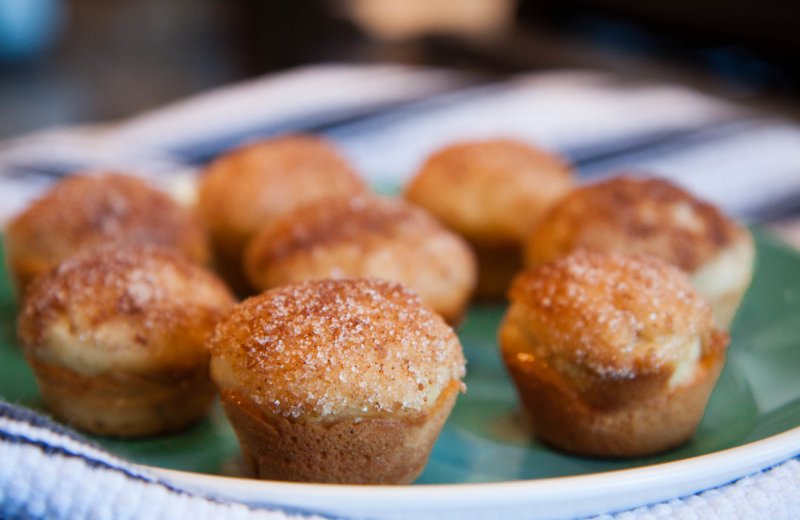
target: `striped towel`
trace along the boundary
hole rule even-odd
[[[288,520],[292,518],[323,518],[278,510],[255,510],[241,504],[221,502],[180,490],[108,453],[76,433],[41,416],[30,410],[0,401],[0,519],[169,519],[190,518],[195,519],[218,518],[242,520]]]
[[[433,150],[455,140],[505,135],[537,143],[569,157],[583,179],[599,178],[626,169],[669,178],[748,222],[771,222],[800,214],[800,127],[788,121],[770,118],[682,87],[623,83],[599,73],[563,72],[527,75],[489,84],[474,85],[474,79],[453,73],[386,66],[319,66],[256,80],[190,99],[116,124],[51,130],[0,144],[0,223],[7,219],[55,179],[79,169],[95,168],[134,171],[169,186],[183,186],[191,181],[197,168],[223,151],[253,139],[290,132],[320,132],[338,143],[355,166],[373,183],[397,185],[407,179]]]
[[[396,186],[402,184],[433,149],[455,140],[502,135],[534,142],[564,154],[575,164],[582,179],[598,179],[623,169],[669,178],[723,207],[728,212],[751,223],[786,222],[800,216],[800,127],[788,121],[764,116],[685,88],[668,85],[622,83],[606,75],[582,72],[538,73],[487,83],[457,73],[392,66],[353,66],[333,65],[304,68],[223,89],[115,124],[48,131],[0,144],[0,223],[6,219],[59,177],[83,169],[118,169],[139,174],[182,194],[192,184],[198,168],[223,151],[252,139],[290,132],[316,131],[334,140],[370,183]],[[284,518],[281,512],[268,513],[206,499],[174,488],[51,423],[14,406],[0,404],[0,518],[118,518],[183,517]],[[800,463],[794,459],[716,490],[615,515],[627,519],[684,518],[800,518]]]
[[[199,496],[177,488],[120,459],[109,454],[76,433],[29,410],[0,401],[0,519],[91,519],[95,520],[154,519],[176,519],[289,520],[293,518],[323,518],[306,512],[258,509]],[[768,520],[796,519],[800,510],[800,461],[792,460],[720,488],[706,491],[697,495],[598,518],[604,520],[652,520],[669,518],[691,520],[763,519]]]
[[[0,223],[17,211],[55,179],[80,169],[121,169],[147,176],[158,183],[183,186],[204,163],[227,149],[254,139],[290,132],[318,132],[336,141],[357,169],[372,183],[398,185],[405,181],[432,151],[451,141],[502,135],[531,141],[567,156],[584,179],[600,178],[624,169],[669,178],[747,222],[764,223],[800,214],[800,125],[752,112],[683,87],[623,83],[603,74],[579,72],[541,73],[478,86],[473,79],[453,73],[386,66],[319,66],[252,81],[195,98],[115,124],[48,131],[0,144]]]

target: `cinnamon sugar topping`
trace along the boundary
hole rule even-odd
[[[710,306],[693,289],[683,273],[653,258],[596,253],[581,250],[554,263],[536,267],[519,276],[511,290],[512,307],[510,312],[522,323],[539,350],[536,354],[555,357],[584,367],[599,375],[620,378],[632,377],[635,373],[652,371],[678,360],[685,354],[682,349],[695,338],[705,336],[712,328]]]
[[[36,279],[27,292],[19,318],[18,331],[29,354],[71,366],[73,370],[83,373],[110,370],[147,371],[149,367],[171,367],[190,366],[195,360],[207,358],[203,342],[215,323],[234,302],[229,290],[211,273],[187,260],[172,249],[148,245],[114,243],[82,252],[66,260],[48,274]]]
[[[441,318],[424,307],[418,297],[398,284],[375,279],[311,281],[277,288],[245,301],[220,323],[210,341],[212,352],[212,376],[221,388],[241,391],[272,412],[290,417],[315,416],[322,419],[340,415],[357,416],[380,413],[422,411],[433,405],[441,392],[454,381],[459,381],[464,375],[464,360],[457,337]]]
[[[553,206],[529,236],[526,246],[528,264],[533,265],[547,262],[581,248],[638,255],[653,255],[688,272],[692,272],[719,254],[722,249],[741,239],[747,239],[745,231],[713,206],[700,200],[666,180],[620,177],[578,189],[567,195]]]

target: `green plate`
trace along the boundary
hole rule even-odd
[[[560,454],[531,439],[520,414],[517,397],[498,355],[494,336],[504,308],[497,306],[474,306],[460,332],[468,362],[468,393],[461,396],[435,447],[428,465],[417,484],[448,484],[474,482],[498,482],[589,474],[651,465],[708,454],[764,439],[800,426],[800,257],[793,250],[764,234],[756,233],[758,259],[755,277],[733,329],[727,365],[712,396],[706,414],[694,438],[686,445],[662,455],[625,461],[582,458]],[[110,451],[137,463],[206,474],[232,474],[238,454],[237,441],[218,405],[205,421],[177,435],[136,440],[94,439]],[[0,398],[41,409],[37,387],[17,345],[14,329],[15,303],[6,271],[0,272]]]

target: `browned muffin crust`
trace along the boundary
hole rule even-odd
[[[213,394],[208,371],[209,354],[205,348],[205,342],[214,325],[234,303],[229,291],[215,276],[171,249],[139,244],[109,244],[78,253],[32,283],[24,301],[18,320],[18,331],[26,357],[33,368],[44,400],[56,415],[78,427],[97,433],[115,435],[146,435],[178,428],[197,419],[205,413]]]
[[[245,461],[251,473],[265,479],[311,482],[362,484],[410,484],[422,472],[430,454],[431,446],[453,408],[460,386],[454,381],[441,395],[428,413],[400,418],[384,417],[367,417],[357,421],[342,420],[323,423],[298,422],[287,417],[266,412],[250,399],[235,392],[222,392],[222,402],[225,410],[236,429]]]
[[[651,254],[690,273],[714,257],[725,247],[746,236],[746,231],[712,205],[699,200],[684,190],[665,180],[653,178],[646,179],[621,176],[577,189],[556,203],[534,229],[527,241],[526,254],[528,265],[544,264],[579,248],[599,249],[631,254]]]
[[[522,243],[525,237],[549,207],[572,188],[573,182],[570,167],[559,157],[517,141],[501,139],[454,144],[434,153],[425,163],[406,188],[405,197],[427,210],[448,227],[465,237],[474,248],[478,261],[478,282],[475,293],[479,299],[495,300],[504,298],[513,276],[523,267]]]
[[[244,301],[219,323],[208,343],[212,353],[211,373],[246,456],[261,477],[322,482],[377,483],[408,483],[416,477],[423,467],[438,432],[453,405],[464,374],[464,360],[457,337],[439,316],[430,311],[417,296],[396,283],[375,279],[315,280],[281,287]]]
[[[311,280],[280,287],[245,300],[218,324],[208,344],[212,352],[212,373],[217,384],[224,388],[233,387],[250,395],[272,413],[313,420],[425,410],[451,381],[463,377],[464,361],[457,337],[439,316],[429,310],[416,295],[399,284],[379,279]]]
[[[326,139],[309,135],[297,135],[265,140],[245,146],[222,155],[207,168],[200,181],[198,195],[199,207],[210,228],[215,249],[220,260],[222,270],[241,288],[245,283],[241,271],[242,253],[249,240],[267,223],[299,206],[319,199],[331,197],[348,197],[368,190],[356,173]]]
[[[434,153],[425,163],[406,188],[406,198],[428,210],[447,226],[475,243],[490,245],[517,244],[522,240],[548,207],[571,189],[573,185],[571,169],[562,158],[517,141],[501,139],[454,144]]]
[[[175,248],[197,263],[207,263],[210,255],[205,229],[197,216],[179,205],[167,195],[151,187],[142,180],[121,174],[111,173],[98,176],[77,174],[65,178],[10,222],[6,230],[5,245],[8,264],[20,294],[32,279],[50,269],[79,250],[113,241],[152,243]]]
[[[670,368],[679,352],[665,352],[656,344],[659,339],[679,333],[686,336],[697,336],[712,327],[710,308],[696,293],[682,273],[652,257],[631,257],[580,250],[553,263],[544,265],[522,273],[516,280],[509,294],[514,305],[522,308],[530,329],[535,331],[537,348],[548,349],[536,354],[551,360],[551,364],[578,364],[592,377],[625,379],[638,373],[651,373]]]
[[[162,374],[156,379],[148,375],[139,375],[122,372],[97,374],[89,376],[55,364],[50,364],[31,357],[27,360],[34,372],[42,400],[55,416],[73,427],[98,435],[117,437],[134,437],[147,436],[177,431],[201,419],[207,412],[214,395],[214,389],[209,378],[207,365],[201,365],[192,370]]]
[[[70,258],[33,283],[19,315],[18,332],[27,352],[43,359],[50,358],[47,338],[52,326],[64,323],[69,325],[70,332],[81,336],[80,340],[88,342],[94,354],[105,350],[111,356],[123,355],[127,366],[110,365],[114,370],[147,371],[167,364],[172,368],[195,365],[209,356],[204,348],[200,348],[213,326],[234,301],[224,284],[208,271],[187,261],[173,250],[149,245],[112,244],[87,251]],[[117,351],[123,345],[131,348],[133,357]],[[188,338],[190,341],[173,341],[177,338]],[[103,341],[113,339],[112,345]],[[130,364],[135,359],[140,363]]]
[[[660,451],[684,442],[694,432],[721,369],[728,340],[727,334],[714,326],[709,304],[694,291],[684,273],[652,257],[633,257],[580,250],[557,261],[530,269],[518,277],[511,290],[511,304],[499,332],[502,354],[523,401],[534,421],[537,434],[545,441],[567,451],[602,456],[636,456]]]
[[[445,228],[421,209],[398,199],[359,196],[349,199],[329,199],[301,207],[266,226],[249,244],[245,257],[245,270],[252,286],[262,290],[292,282],[310,279],[356,277],[379,277],[400,282],[419,294],[424,301],[452,324],[460,319],[475,283],[475,259],[469,247],[460,237]]]

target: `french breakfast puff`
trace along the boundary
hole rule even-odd
[[[462,387],[465,364],[458,338],[440,317],[427,308],[417,296],[396,283],[377,279],[313,280],[279,287],[245,300],[218,324],[209,342],[211,353],[211,375],[219,391],[225,411],[238,436],[243,454],[259,478],[313,482],[364,484],[399,484],[414,481],[426,464],[431,448]]]
[[[112,173],[103,175],[72,175],[60,181],[9,223],[5,231],[6,260],[19,297],[23,296],[26,286],[37,276],[48,271],[60,262],[80,250],[113,241],[153,243],[176,248],[193,261],[205,265],[210,259],[210,250],[204,228],[196,215],[181,206],[167,195],[134,177]]]
[[[451,145],[433,154],[424,164],[405,190],[405,198],[429,211],[444,224],[463,236],[473,245],[478,258],[479,272],[476,296],[493,299],[503,298],[514,275],[523,268],[521,245],[530,229],[553,203],[573,188],[573,181],[570,168],[562,158],[517,141],[498,139],[494,140],[467,142]]]
[[[502,356],[516,386],[523,405],[531,417],[537,437],[558,449],[578,454],[605,457],[633,457],[656,453],[679,445],[691,437],[701,419],[710,394],[724,364],[728,335],[714,325],[711,310],[705,299],[696,293],[683,272],[653,257],[630,257],[617,254],[581,250],[553,262],[529,269],[516,279],[510,291],[511,304],[498,331]]]
[[[529,266],[548,262],[581,248],[656,256],[688,273],[695,288],[710,301],[717,322],[725,328],[729,325],[751,280],[755,253],[753,242],[748,230],[722,214],[717,208],[694,197],[666,180],[622,177],[609,180],[577,189],[555,204],[535,228],[526,243],[526,259]]]
[[[200,180],[198,196],[199,207],[210,229],[219,269],[238,292],[245,293],[249,288],[242,272],[242,259],[244,248],[263,226],[292,209],[315,200],[330,197],[347,197],[368,191],[365,185],[332,145],[322,138],[309,135],[298,135],[264,140],[245,146],[222,155],[207,168]]]
[[[451,324],[459,323],[476,282],[476,267],[473,253],[463,239],[440,224],[423,210],[401,199],[359,196],[349,199],[328,199],[300,207],[267,225],[251,242],[245,253],[245,271],[252,286],[260,291],[295,281],[326,278],[378,277],[399,282],[417,293],[432,309],[440,314]]]
[[[43,401],[56,417],[78,428],[95,434],[118,436],[142,436],[177,430],[199,419],[206,413],[213,396],[213,387],[209,375],[209,354],[204,345],[216,322],[235,303],[229,291],[214,275],[170,249],[138,244],[111,244],[79,252],[32,282],[24,300],[18,320],[18,331],[26,358],[33,369]]]

